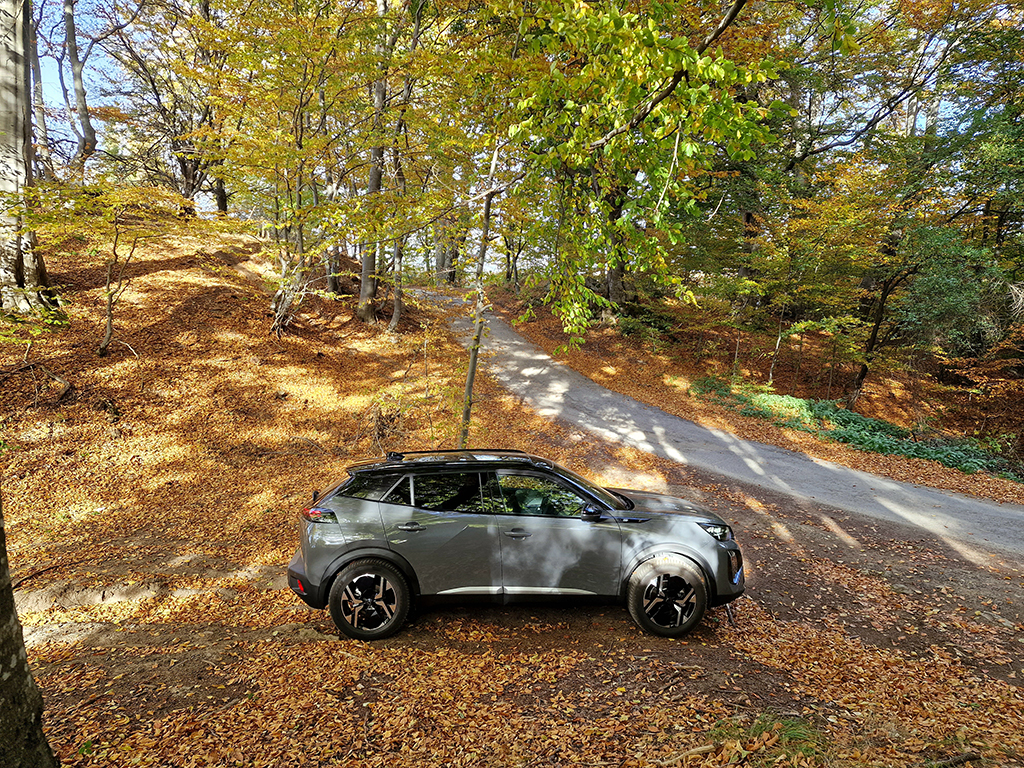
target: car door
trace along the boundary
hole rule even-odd
[[[384,496],[379,503],[385,532],[390,548],[406,559],[415,570],[421,594],[501,594],[501,568],[496,517],[486,510],[480,487],[480,475],[476,472],[424,473],[408,474]]]
[[[580,594],[613,595],[618,593],[621,565],[621,536],[617,520],[606,512],[599,521],[584,519],[580,515],[587,509],[594,510],[593,500],[567,483],[546,473],[530,470],[498,470],[487,485],[490,492],[501,497],[498,525],[501,533],[502,583],[506,595],[529,594]]]

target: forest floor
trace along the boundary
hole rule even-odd
[[[589,437],[566,424],[542,420],[483,374],[477,380],[472,445],[530,449],[607,484],[663,490],[701,500],[733,524],[746,556],[748,591],[730,616],[718,608],[687,639],[671,641],[642,634],[618,605],[422,608],[397,636],[372,644],[339,639],[326,613],[309,610],[285,588],[284,569],[296,545],[295,514],[312,492],[343,473],[345,464],[386,450],[449,447],[455,442],[467,358],[438,308],[411,306],[396,335],[355,321],[352,302],[311,299],[286,335],[272,336],[258,242],[197,234],[151,243],[129,265],[130,284],[116,310],[116,338],[107,357],[95,356],[102,328],[105,269],[97,256],[51,259],[51,273],[69,300],[69,324],[0,347],[0,475],[16,596],[37,680],[45,695],[48,737],[66,766],[403,766],[550,765],[685,766],[730,764],[811,766],[1024,765],[1022,573],[1017,562],[976,565],[916,531],[821,511],[793,514],[783,500]],[[992,481],[973,477],[954,487],[992,497]],[[723,423],[729,413],[702,416]]]

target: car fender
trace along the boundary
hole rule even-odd
[[[709,600],[714,598],[717,593],[716,585],[713,576],[714,570],[705,558],[697,551],[687,546],[676,544],[661,544],[642,551],[635,555],[624,570],[619,590],[619,598],[625,599],[630,578],[635,570],[643,563],[662,555],[673,555],[682,557],[691,561],[701,569],[707,588]]]
[[[412,594],[419,594],[419,584],[414,570],[406,559],[389,548],[387,542],[382,540],[361,540],[340,551],[325,571],[328,575],[321,587],[325,595],[329,593],[331,584],[340,571],[354,561],[366,558],[376,558],[390,562],[400,569],[408,581]]]

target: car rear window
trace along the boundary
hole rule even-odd
[[[339,489],[338,494],[343,496],[375,500],[379,500],[381,496],[391,488],[400,477],[398,473],[388,473],[384,474],[364,472],[353,474],[347,482]]]

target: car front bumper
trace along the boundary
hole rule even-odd
[[[745,578],[743,557],[739,547],[734,545],[720,548],[715,581],[715,593],[710,601],[711,606],[718,606],[726,604],[740,597],[745,592]]]

